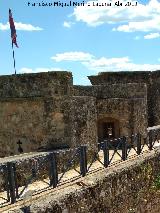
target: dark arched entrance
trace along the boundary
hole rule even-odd
[[[118,138],[120,135],[119,121],[116,119],[110,117],[106,117],[106,118],[99,119],[98,122],[97,128],[98,132],[98,140],[101,141],[105,139],[109,139]]]

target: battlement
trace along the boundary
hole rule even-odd
[[[98,75],[94,76],[88,76],[89,79],[93,86],[94,85],[102,85],[120,83],[149,83],[150,81],[150,79],[155,79],[156,81],[157,77],[159,81],[160,79],[160,72],[159,70],[157,71],[129,71],[111,72],[100,72]]]
[[[89,76],[93,85],[89,86],[83,86],[73,85],[72,72],[57,71],[51,72],[13,75],[7,76],[0,76],[0,130],[1,128],[0,141],[1,146],[0,155],[2,157],[17,154],[21,152],[28,152],[40,150],[47,150],[56,149],[62,147],[75,147],[81,144],[88,144],[91,149],[95,150],[95,144],[100,140],[107,138],[109,133],[109,129],[112,129],[112,137],[118,138],[124,135],[131,135],[138,132],[145,137],[148,125],[158,125],[160,120],[160,88],[160,71],[152,72],[117,72],[101,73],[97,76]],[[22,144],[20,148],[18,144]]]
[[[24,74],[10,75],[0,76],[0,98],[12,98],[33,97],[41,97],[45,96],[64,95],[69,95],[70,93],[70,88],[73,84],[72,74],[71,72],[61,71],[55,71],[53,72],[33,73],[28,74]]]
[[[102,98],[102,99],[115,98],[143,98],[147,96],[147,87],[145,83],[128,83],[124,84],[120,83],[115,83],[117,84],[98,85],[88,86],[74,86],[74,95],[85,96],[91,96],[95,97],[99,99]]]

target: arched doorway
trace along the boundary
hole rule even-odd
[[[106,118],[99,119],[98,122],[97,126],[98,134],[98,140],[101,141],[105,139],[109,139],[118,138],[120,135],[120,131],[119,120],[109,117],[104,117]]]

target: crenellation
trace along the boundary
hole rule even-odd
[[[71,88],[73,84],[72,75],[70,72],[49,72],[45,73],[38,73],[26,74],[22,74],[7,76],[0,76],[0,97],[3,98],[13,98],[32,97],[43,97],[47,96],[64,95],[70,95],[71,91],[70,86]]]
[[[23,153],[40,151],[45,150],[51,150],[68,147],[69,148],[77,147],[81,144],[87,144],[91,150],[95,151],[98,141],[103,140],[109,137],[113,138],[136,133],[141,133],[145,138],[147,130],[147,127],[159,124],[160,118],[160,95],[159,83],[160,75],[160,71],[150,72],[111,72],[101,73],[96,76],[88,76],[93,85],[87,86],[83,86],[73,85],[72,72],[57,72],[36,73],[28,74],[22,74],[7,76],[0,76],[0,142],[1,146],[0,151],[0,157],[2,157],[19,154],[19,149]]]

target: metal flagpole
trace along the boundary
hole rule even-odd
[[[15,44],[15,45],[18,49],[17,41],[16,40],[17,34],[16,36],[16,31],[13,18],[12,15],[11,9],[9,9],[9,21],[11,33],[12,47],[12,52],[13,56],[14,68],[15,74],[16,76],[16,71],[15,60],[15,56],[14,49],[13,45]]]
[[[13,45],[13,40],[12,43],[12,48],[13,58],[14,66],[15,74],[16,76],[16,72],[15,61],[15,57]]]

